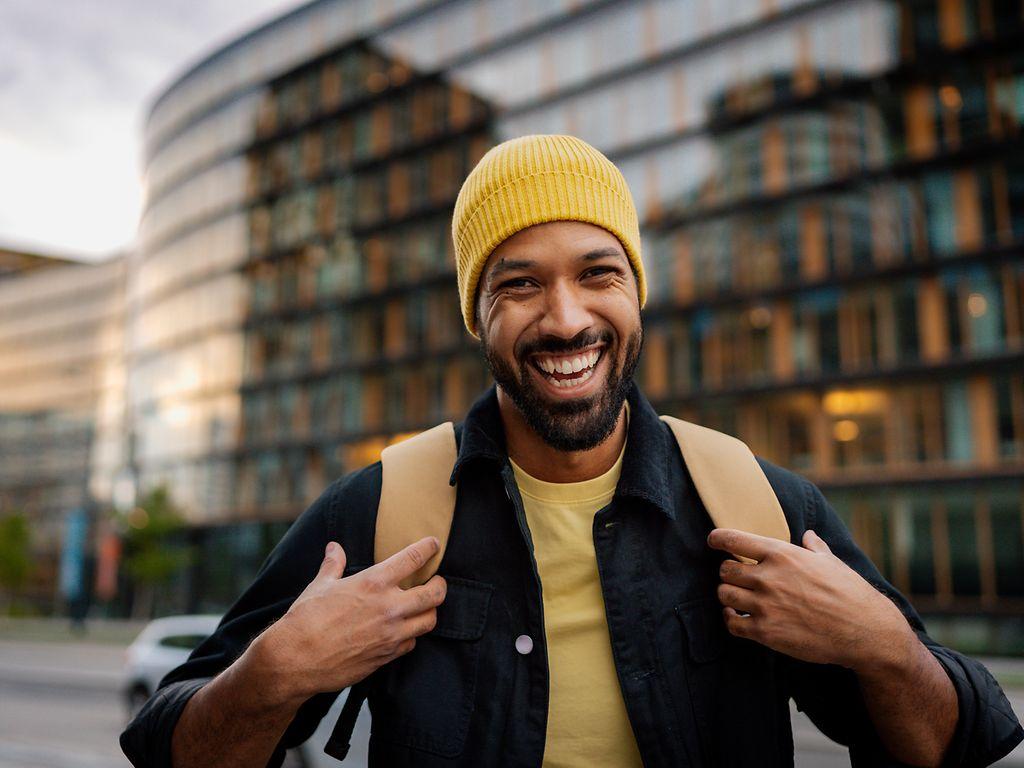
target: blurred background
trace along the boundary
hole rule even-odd
[[[212,4],[219,16],[164,43],[135,87],[127,137],[95,146],[77,200],[39,210],[47,236],[19,229],[31,216],[0,217],[0,616],[0,688],[32,689],[32,679],[3,683],[3,669],[59,667],[41,640],[55,640],[64,660],[123,646],[153,616],[223,613],[291,522],[333,479],[377,459],[384,445],[449,418],[457,421],[490,381],[477,348],[461,325],[449,222],[460,183],[486,149],[507,138],[528,133],[574,133],[606,152],[627,177],[640,215],[650,288],[639,382],[657,409],[736,434],[758,454],[817,482],[887,579],[912,600],[936,640],[986,659],[1021,713],[1024,695],[1024,175],[1024,0],[318,0],[312,3]],[[105,249],[102,237],[69,239],[61,216],[104,199],[104,168],[137,161],[141,187],[123,194],[131,231]],[[798,724],[803,766],[849,763]],[[0,175],[9,212],[20,202],[17,179]],[[17,146],[16,121],[0,128],[0,148]],[[120,765],[44,761],[30,765]],[[95,666],[120,671],[121,657]],[[0,766],[6,736],[0,714]]]

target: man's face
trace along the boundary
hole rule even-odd
[[[562,451],[588,450],[603,442],[614,429],[638,361],[643,336],[636,280],[620,241],[607,230],[584,222],[558,221],[531,226],[502,242],[487,259],[479,285],[477,327],[483,352],[496,383],[510,397],[532,429],[548,444]]]

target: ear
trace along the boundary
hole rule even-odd
[[[483,306],[484,302],[482,286],[483,284],[483,275],[481,275],[475,298],[474,307],[474,323],[477,336],[483,339]]]

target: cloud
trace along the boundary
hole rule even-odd
[[[129,245],[134,237],[142,199],[139,160],[144,111],[163,87],[200,57],[259,23],[297,5],[293,0],[165,0],[159,3],[128,0],[4,0],[0,10],[0,134],[0,243],[27,242],[57,251],[101,256]]]

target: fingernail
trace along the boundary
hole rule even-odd
[[[325,552],[326,556],[332,555],[336,550],[338,545],[332,541],[327,544]]]

